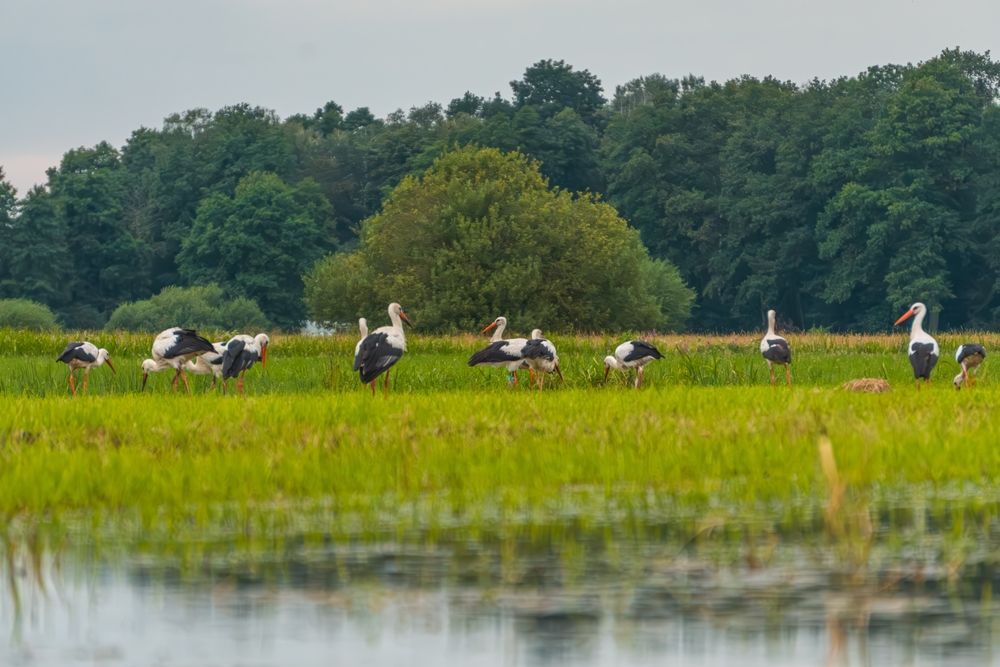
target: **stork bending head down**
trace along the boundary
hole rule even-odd
[[[84,374],[83,391],[87,390],[89,379],[89,373],[91,369],[107,364],[114,374],[116,374],[108,349],[98,348],[92,343],[85,341],[75,341],[67,344],[64,350],[57,360],[68,365],[70,370],[69,379],[69,385],[74,396],[77,392],[74,374],[77,369],[83,369]]]

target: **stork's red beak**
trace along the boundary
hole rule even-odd
[[[905,313],[901,316],[899,318],[894,324],[894,326],[898,325],[906,320],[910,317],[914,315],[914,311],[911,309]]]
[[[115,369],[111,360],[108,356],[105,360],[105,362],[112,371],[112,373],[116,375],[116,369]]]
[[[400,310],[400,316],[401,320],[411,327],[414,326],[404,311]]]
[[[605,365],[604,382],[605,384],[607,380],[610,370],[610,366],[609,365]]]
[[[143,392],[147,382],[149,376],[149,372],[144,372],[143,375],[142,383],[140,391]]]
[[[266,368],[266,364],[267,354],[268,345],[263,345],[261,352],[261,362],[262,368]]]
[[[482,329],[481,333],[486,333],[492,330],[497,327],[497,323],[498,322],[494,321],[492,323],[487,326],[483,329]]]

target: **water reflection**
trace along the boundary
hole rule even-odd
[[[101,664],[146,665],[399,665],[416,660],[427,665],[775,665],[996,664],[994,627],[1000,617],[991,593],[998,583],[996,505],[955,508],[947,503],[932,511],[912,503],[903,509],[865,510],[866,520],[844,520],[862,527],[853,538],[849,527],[833,537],[820,508],[795,523],[703,519],[677,523],[660,520],[623,525],[580,518],[546,523],[340,537],[313,530],[247,549],[225,540],[201,543],[193,550],[146,549],[111,552],[71,546],[59,551],[7,540],[0,621],[13,634],[0,649],[0,665]]]

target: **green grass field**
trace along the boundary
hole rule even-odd
[[[139,394],[140,366],[151,337],[93,335],[90,340],[111,350],[119,375],[95,369],[89,396],[69,397],[64,366],[54,361],[68,337],[0,332],[0,508],[10,532],[44,524],[54,530],[96,533],[168,536],[210,530],[239,532],[249,525],[279,534],[300,522],[320,522],[323,531],[355,532],[539,522],[560,514],[646,523],[651,516],[688,517],[690,534],[697,534],[706,519],[764,524],[770,532],[793,528],[850,532],[855,511],[891,518],[920,501],[962,536],[996,530],[1000,423],[991,410],[1000,395],[985,362],[977,388],[955,392],[949,381],[958,369],[950,355],[960,341],[977,340],[995,349],[996,335],[940,336],[943,352],[933,385],[917,392],[904,354],[905,336],[792,336],[795,387],[770,387],[755,335],[717,337],[679,336],[653,339],[667,357],[649,368],[646,388],[635,392],[619,373],[604,387],[600,360],[623,338],[555,336],[567,381],[550,380],[544,392],[508,388],[502,370],[467,368],[465,358],[486,340],[475,337],[410,337],[408,353],[396,368],[393,395],[372,397],[350,370],[355,338],[273,337],[267,370],[256,367],[247,375],[247,397],[208,393],[209,377],[195,377],[195,395],[170,393],[168,372],[152,377],[146,393]],[[893,384],[892,392],[876,395],[849,393],[840,388],[845,379],[882,376]]]

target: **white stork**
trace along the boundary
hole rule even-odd
[[[355,347],[355,370],[357,367],[361,346],[364,340],[368,335],[368,327],[366,318],[363,317],[358,319],[358,326],[360,334],[360,338]]]
[[[619,345],[616,349],[614,355],[606,356],[604,360],[605,371],[604,376],[605,383],[612,367],[625,372],[632,368],[636,369],[635,389],[641,386],[644,374],[644,367],[651,362],[662,358],[662,354],[650,343],[639,340],[630,340]]]
[[[176,327],[165,330],[155,337],[152,347],[152,358],[144,360],[142,364],[143,376],[141,391],[145,389],[149,373],[171,368],[176,370],[172,383],[174,391],[176,391],[178,379],[182,379],[189,394],[191,390],[185,372],[185,363],[202,354],[216,351],[212,343],[199,335],[194,330]]]
[[[388,395],[389,387],[389,373],[392,366],[397,363],[406,351],[405,333],[402,327],[403,321],[412,327],[411,322],[400,305],[396,302],[389,304],[387,311],[392,325],[378,328],[364,338],[356,349],[354,370],[359,372],[361,382],[370,386],[373,396],[375,392],[375,382],[378,376],[384,373],[383,392]]]
[[[923,330],[922,326],[927,310],[923,303],[917,302],[911,306],[909,310],[898,318],[894,325],[898,325],[910,318],[914,318],[911,326],[910,341],[908,348],[908,355],[919,390],[919,380],[930,381],[931,374],[939,358],[939,346],[935,339]]]
[[[266,368],[266,362],[269,338],[265,333],[259,333],[253,337],[244,334],[236,335],[226,343],[222,363],[223,392],[226,392],[228,380],[236,378],[236,387],[239,394],[244,393],[244,375],[259,359],[262,368]]]
[[[961,367],[961,372],[953,378],[953,383],[956,389],[960,389],[963,382],[967,387],[975,384],[975,375],[969,372],[972,369],[976,369],[982,363],[986,355],[985,349],[981,344],[967,343],[959,346],[954,357]]]
[[[563,381],[556,348],[553,343],[543,337],[541,330],[535,328],[532,332],[532,337],[523,348],[523,358],[536,377],[536,386],[541,392],[544,382],[544,373],[555,371]]]
[[[213,343],[214,352],[206,352],[193,359],[186,362],[185,369],[187,372],[199,375],[213,375],[213,380],[210,389],[214,389],[223,372],[222,368],[224,355],[226,350],[225,343],[221,342]]]
[[[768,329],[760,343],[760,352],[768,364],[770,375],[770,385],[775,385],[776,381],[774,365],[780,365],[784,367],[787,385],[791,386],[792,380],[789,367],[792,360],[789,344],[785,338],[775,333],[776,311],[772,309],[767,311]]]
[[[107,349],[99,348],[87,341],[73,342],[68,343],[61,355],[56,360],[65,363],[70,367],[69,384],[73,395],[77,395],[74,373],[79,368],[84,369],[83,391],[87,391],[90,369],[102,366],[106,363],[115,375],[116,373]]]
[[[491,339],[491,344],[473,354],[467,362],[470,367],[479,366],[505,367],[508,372],[508,384],[518,385],[517,371],[526,367],[523,350],[529,339],[524,338],[504,339],[503,335],[507,325],[507,319],[500,315],[480,332],[485,333],[495,329]],[[540,330],[536,330],[541,336]]]

